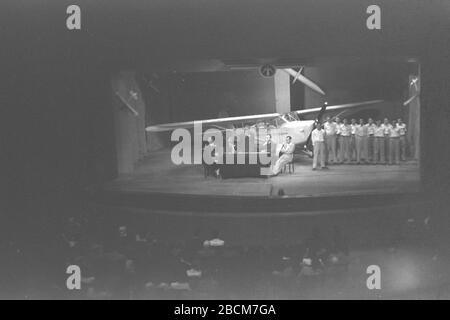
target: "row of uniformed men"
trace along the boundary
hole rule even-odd
[[[349,124],[346,118],[341,121],[337,116],[334,122],[329,116],[323,124],[317,125],[312,134],[312,141],[314,148],[314,155],[313,168],[316,168],[320,162],[321,167],[325,167],[325,163],[349,163],[354,160],[358,164],[363,163],[386,164],[387,160],[391,164],[399,164],[401,160],[406,161],[406,124],[400,119],[390,122],[386,117],[382,123],[380,119],[374,122],[370,117],[366,123],[361,118],[358,124],[354,118]]]

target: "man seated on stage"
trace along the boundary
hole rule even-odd
[[[236,127],[233,126],[233,128],[229,137],[227,141],[228,145],[227,152],[234,153],[238,152],[237,151],[238,140],[238,136],[237,132]]]
[[[266,152],[268,157],[272,156],[271,155],[272,145],[274,142],[272,141],[272,137],[270,133],[268,133],[264,142],[262,145],[261,150],[261,152]]]
[[[273,168],[273,175],[278,175],[281,171],[284,166],[289,163],[293,160],[293,154],[295,149],[295,145],[291,141],[291,136],[286,136],[286,141],[282,146],[279,154],[279,158],[276,162]]]
[[[205,152],[212,157],[213,157],[214,161],[212,164],[208,164],[204,163],[204,167],[205,166],[207,171],[207,175],[211,175],[212,174],[216,177],[220,177],[220,171],[218,163],[218,153],[216,149],[215,137],[211,135],[208,139],[208,144],[205,146],[204,151]]]

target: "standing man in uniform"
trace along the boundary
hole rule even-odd
[[[337,127],[336,129],[337,125],[336,123],[332,121],[330,117],[327,117],[326,121],[324,125],[326,143],[326,147],[327,161],[328,163],[332,162],[333,163],[337,162],[336,146],[336,142],[337,136],[336,137]]]
[[[400,139],[400,155],[401,161],[406,161],[406,133],[407,131],[405,122],[404,124],[401,118],[399,120],[398,118],[398,123],[397,125],[399,129]]]
[[[364,159],[365,162],[367,162],[367,150],[366,150],[368,134],[367,128],[364,123],[364,119],[360,119],[359,124],[355,125],[355,134],[356,156],[356,160],[357,164],[361,164],[361,159]]]
[[[381,120],[377,120],[376,125],[374,131],[374,149],[373,160],[375,164],[379,163],[384,164],[385,162],[385,143],[384,130],[384,126],[381,122]]]
[[[369,162],[375,162],[374,159],[374,144],[375,140],[374,136],[375,130],[376,125],[374,123],[372,118],[370,118],[368,119],[367,130],[368,136],[367,140],[367,144],[366,148],[367,152],[367,157]]]
[[[393,120],[390,128],[389,135],[389,141],[390,139],[389,148],[389,153],[390,151],[389,159],[389,163],[390,165],[395,164],[399,164],[400,144],[400,135],[399,128],[397,125],[397,121]]]
[[[341,132],[341,140],[342,142],[340,150],[340,162],[344,161],[345,163],[349,163],[351,160],[350,148],[351,136],[351,126],[347,123],[347,119],[343,119],[343,123],[341,127],[340,134]]]
[[[320,163],[321,169],[328,169],[325,165],[325,138],[326,134],[322,127],[322,124],[318,123],[316,128],[312,131],[311,137],[314,150],[313,162],[313,166],[312,170],[316,170],[318,163],[320,159]]]
[[[385,142],[385,156],[386,154],[389,162],[391,161],[390,156],[390,146],[389,148],[390,142],[390,131],[392,126],[387,118],[385,118],[384,121],[383,126],[384,130]]]
[[[343,161],[341,157],[341,151],[342,146],[341,129],[342,125],[341,121],[339,117],[336,117],[336,157],[337,163],[341,163]]]
[[[220,176],[220,167],[218,163],[219,161],[218,156],[219,158],[219,154],[217,150],[217,146],[215,142],[215,136],[210,136],[209,138],[208,136],[207,144],[204,149],[204,155],[206,155],[212,159],[212,163],[209,164],[205,162],[204,164],[206,168],[206,174],[209,175],[213,174],[216,178]]]
[[[350,156],[350,161],[356,160],[356,141],[355,137],[357,122],[356,124],[356,119],[351,119],[351,140],[349,148],[350,148],[350,152],[351,158]]]

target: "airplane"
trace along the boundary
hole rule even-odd
[[[298,81],[302,82],[303,84],[311,89],[316,92],[324,96],[325,96],[325,92],[315,83],[314,82],[303,75],[301,73],[303,69],[303,65],[302,67],[301,65],[299,71],[296,71],[292,68],[285,68],[281,66],[275,66],[277,71],[280,70],[285,72],[294,78],[292,82],[293,84]],[[231,66],[228,68],[233,69],[252,69],[254,68],[253,64],[252,66],[245,66],[239,65],[241,66]]]
[[[309,145],[311,133],[317,122],[321,122],[321,120],[325,114],[332,114],[338,111],[375,105],[384,101],[382,100],[371,100],[359,102],[329,106],[326,103],[321,107],[299,110],[281,114],[277,113],[243,116],[221,118],[173,123],[157,124],[146,127],[146,132],[165,132],[174,130],[180,128],[193,129],[195,124],[201,124],[203,132],[209,128],[214,128],[223,131],[232,131],[237,135],[245,134],[245,130],[255,131],[264,127],[271,135],[273,140],[281,149],[281,144],[284,143],[286,136],[291,136],[293,142],[296,146],[311,149]],[[262,142],[266,137],[260,137],[258,143]],[[250,126],[246,126],[250,121],[254,123]],[[315,113],[318,116],[314,117]]]
[[[129,96],[127,99],[125,98],[117,91],[115,93],[123,103],[134,116],[138,116],[139,114],[136,110],[136,109],[132,107],[130,103],[131,99],[136,100],[138,100],[138,93],[132,90],[129,91]]]
[[[417,77],[413,77],[409,84],[410,87],[414,86],[415,92],[415,93],[404,102],[403,101],[403,106],[407,106],[409,104],[414,100],[419,97],[420,93],[420,89],[418,85],[419,78]]]

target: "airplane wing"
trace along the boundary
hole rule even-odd
[[[201,123],[204,129],[205,126],[214,127],[220,129],[227,129],[227,125],[237,123],[241,124],[250,121],[254,121],[272,119],[280,116],[280,113],[273,113],[269,114],[265,114],[244,116],[220,118],[203,120],[198,120],[183,122],[172,123],[162,124],[158,124],[146,127],[146,132],[159,132],[170,131],[179,128],[187,128],[185,129],[194,128],[194,123]]]
[[[383,102],[385,100],[368,100],[370,101],[365,101],[345,104],[337,105],[327,106],[325,110],[325,113],[329,113],[331,111],[335,111],[346,110],[354,108],[359,108],[361,107],[373,105]],[[319,107],[315,108],[312,108],[294,111],[299,115],[308,117],[309,116],[313,116],[316,114],[318,115],[323,108],[324,107]]]
[[[267,120],[276,118],[282,115],[278,113],[272,113],[268,114],[264,114],[244,116],[231,117],[211,119],[181,122],[162,124],[157,124],[146,127],[146,132],[160,132],[171,131],[181,127],[187,129],[194,128],[194,123],[201,123],[203,128],[208,127],[213,127],[222,130],[229,129],[231,124],[239,124],[241,125],[246,122],[256,122],[259,120]],[[332,111],[344,110],[376,104],[381,102],[384,100],[371,100],[367,101],[329,106],[326,107],[325,113]],[[317,108],[313,108],[295,111],[299,115],[314,119],[316,119],[323,107],[319,107]]]

